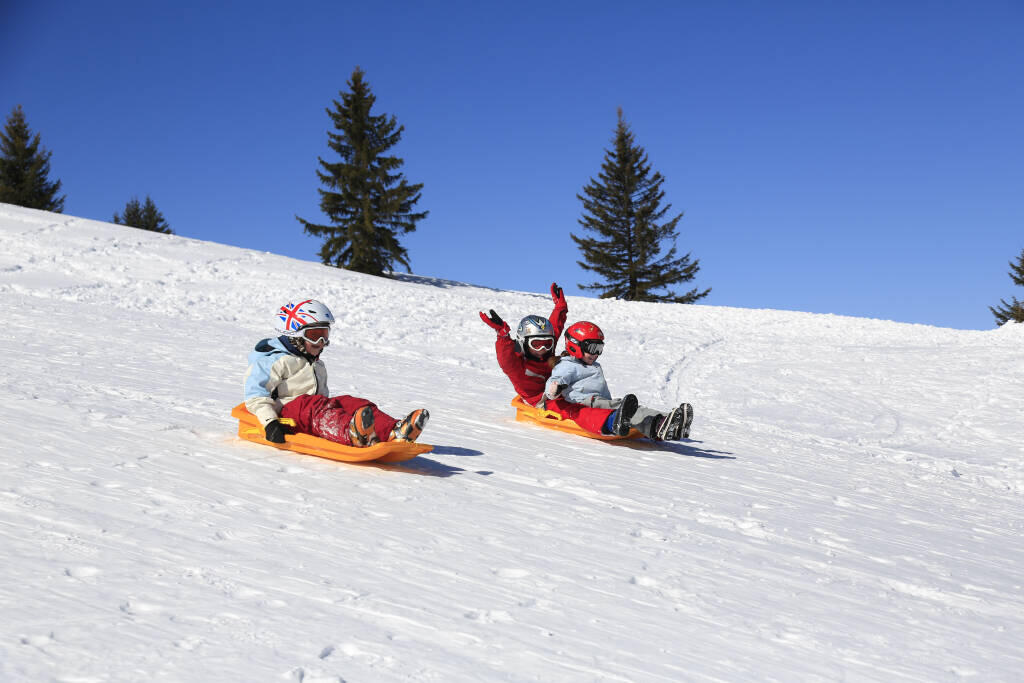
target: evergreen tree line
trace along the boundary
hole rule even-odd
[[[409,183],[400,170],[404,161],[388,152],[400,141],[404,126],[399,126],[394,116],[371,114],[376,99],[358,66],[347,83],[348,88],[327,112],[335,130],[328,133],[328,146],[341,160],[319,158],[320,208],[329,221],[319,224],[296,216],[306,233],[323,239],[320,256],[323,263],[377,275],[389,274],[396,262],[409,269],[408,255],[398,238],[413,231],[428,212],[415,210],[423,185]],[[700,263],[689,255],[677,256],[675,243],[681,214],[665,219],[672,205],[662,205],[665,193],[661,188],[664,177],[652,172],[645,153],[636,143],[620,112],[612,151],[608,150],[599,180],[592,180],[577,197],[583,202],[584,216],[579,222],[591,236],[579,237],[570,233],[583,254],[578,264],[602,278],[580,288],[594,290],[603,298],[614,297],[630,300],[692,303],[711,292],[695,288],[678,295],[670,287],[694,280]],[[668,252],[662,255],[663,246],[669,245]]]
[[[409,183],[400,169],[405,161],[391,152],[405,131],[393,115],[372,113],[376,100],[361,68],[356,67],[340,96],[326,111],[333,128],[326,133],[331,159],[318,158],[320,209],[328,220],[319,223],[296,216],[305,233],[322,239],[319,257],[324,264],[378,276],[391,276],[396,263],[410,270],[409,255],[399,238],[412,232],[429,212],[415,210],[422,196],[423,183]],[[707,296],[711,290],[695,287],[679,292],[674,288],[693,282],[700,269],[699,260],[677,252],[678,225],[684,213],[671,214],[671,204],[665,202],[664,177],[652,169],[645,150],[637,142],[620,108],[610,148],[606,150],[600,172],[576,195],[582,204],[579,233],[569,232],[582,255],[576,264],[597,277],[579,288],[597,292],[600,297],[635,301],[693,303]],[[62,182],[49,180],[51,153],[40,146],[40,134],[31,135],[20,105],[14,109],[0,138],[0,202],[62,213],[65,196],[58,195]],[[134,196],[113,222],[171,235],[171,228],[149,196],[142,203]],[[1024,322],[1024,304],[1015,297],[990,309],[999,325],[1009,321]],[[1024,249],[1015,263],[1011,262],[1010,277],[1017,286],[1024,286]]]
[[[327,143],[331,158],[318,157],[320,208],[327,220],[320,223],[295,216],[305,232],[322,240],[319,256],[324,264],[379,276],[391,275],[397,264],[410,271],[409,255],[400,238],[412,232],[429,213],[416,208],[422,196],[423,183],[409,183],[401,169],[405,161],[391,152],[405,131],[394,116],[373,112],[376,99],[361,68],[356,67],[341,94],[326,111],[331,123]],[[636,144],[620,110],[613,148],[607,152],[601,175],[583,188],[584,218],[579,221],[586,236],[571,235],[581,249],[580,265],[600,277],[581,288],[597,291],[600,296],[642,301],[692,302],[707,296],[711,289],[675,293],[670,287],[695,279],[700,263],[689,254],[678,256],[675,244],[680,214],[666,218],[672,205],[664,204],[663,177],[652,170],[643,149]],[[38,133],[33,139],[19,105],[11,116],[3,137],[3,154],[0,160],[0,187],[4,189],[3,202],[60,212],[65,197],[55,197],[61,182],[48,182],[50,152],[40,148]],[[134,196],[120,213],[114,213],[113,222],[169,234],[171,229],[149,195],[142,204]]]

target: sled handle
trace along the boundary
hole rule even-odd
[[[521,396],[517,395],[512,400],[511,405],[517,409],[517,413],[521,411],[526,414],[531,414],[538,419],[545,421],[553,421],[558,422],[566,419],[560,414],[554,411],[539,408],[531,406],[524,401]]]

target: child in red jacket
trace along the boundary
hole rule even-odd
[[[521,319],[514,340],[509,326],[492,308],[487,315],[480,311],[480,318],[497,333],[495,348],[499,365],[523,401],[532,406],[557,412],[564,418],[573,420],[586,430],[601,434],[605,425],[616,410],[590,407],[558,400],[545,403],[545,386],[558,359],[554,353],[555,345],[567,318],[568,310],[562,290],[555,282],[551,284],[551,294],[554,306],[549,320],[534,314]],[[628,415],[624,424],[629,425]]]
[[[554,306],[549,319],[536,315],[530,315],[522,319],[513,340],[508,324],[491,308],[489,316],[480,311],[480,318],[497,333],[495,347],[498,363],[524,401],[533,407],[542,401],[546,382],[556,361],[553,349],[568,315],[567,305],[561,288],[552,282],[551,293]]]

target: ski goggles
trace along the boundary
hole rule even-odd
[[[329,337],[330,327],[308,327],[300,330],[297,336],[309,343],[315,345],[329,345]]]
[[[604,342],[595,340],[584,340],[580,345],[583,352],[587,354],[599,355],[603,352],[604,346]]]
[[[549,336],[540,336],[536,337],[527,338],[527,345],[530,350],[537,353],[542,353],[550,351],[554,348],[555,342],[554,338]]]

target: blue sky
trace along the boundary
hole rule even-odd
[[[320,241],[305,235],[294,216],[320,221],[316,158],[327,156],[327,112],[358,64],[378,99],[375,112],[394,115],[406,130],[397,148],[408,181],[425,184],[419,208],[431,213],[404,242],[415,273],[504,289],[544,292],[555,279],[572,295],[592,277],[576,266],[580,189],[598,174],[620,108],[665,184],[666,199],[682,217],[677,247],[701,261],[695,286],[713,289],[703,304],[844,314],[969,329],[992,328],[988,306],[1023,293],[1006,274],[1024,245],[1024,5],[1017,0],[853,2],[588,2],[304,3],[66,2],[39,1],[0,8],[0,116],[21,103],[30,126],[52,153],[52,176],[63,180],[67,214],[108,221],[133,196],[152,197],[177,234],[316,260]],[[303,289],[283,273],[267,273],[280,279],[283,297]]]

